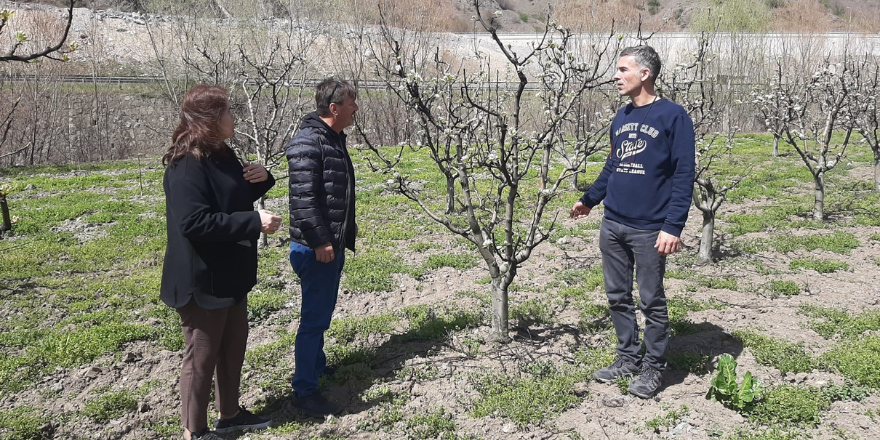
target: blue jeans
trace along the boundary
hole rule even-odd
[[[327,360],[324,351],[324,333],[329,327],[337,299],[340,280],[345,258],[344,249],[336,252],[334,260],[328,263],[322,263],[316,260],[316,255],[313,249],[295,242],[291,242],[289,257],[293,270],[300,277],[302,294],[301,316],[295,342],[295,370],[292,382],[293,388],[298,397],[305,397],[317,391],[319,377],[326,367]]]
[[[644,230],[633,228],[603,217],[600,233],[600,247],[602,258],[604,281],[612,320],[618,340],[617,354],[637,364],[643,363],[662,372],[666,365],[665,353],[669,339],[669,322],[667,304],[663,283],[665,273],[666,257],[659,255],[654,246],[660,231]],[[641,302],[639,307],[646,319],[644,338],[646,352],[642,360],[639,355],[641,345],[639,341],[639,332],[632,292],[634,266]]]

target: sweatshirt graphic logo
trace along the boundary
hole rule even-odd
[[[629,157],[634,156],[642,152],[646,149],[647,145],[646,141],[642,139],[636,139],[636,141],[626,140],[622,141],[620,147],[617,151],[617,158],[621,160]]]

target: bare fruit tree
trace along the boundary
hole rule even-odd
[[[826,187],[826,173],[836,167],[848,147],[854,126],[850,111],[856,91],[854,77],[860,73],[845,55],[844,61],[836,64],[827,59],[809,76],[790,75],[787,87],[776,85],[773,100],[778,100],[785,112],[782,134],[785,142],[794,148],[811,174],[814,182],[814,205],[812,211],[812,218],[817,221],[823,221]]]
[[[47,58],[55,60],[67,60],[66,53],[70,51],[75,50],[75,46],[68,46],[65,50],[65,45],[73,20],[73,11],[75,0],[69,0],[66,17],[61,35],[53,39],[49,45],[41,48],[34,48],[28,43],[30,39],[26,32],[18,31],[12,37],[12,46],[4,51],[0,55],[0,62],[9,62],[13,61],[24,62],[29,62],[43,58]],[[7,31],[10,25],[10,21],[13,17],[15,12],[7,9],[2,9],[0,12],[0,37]],[[28,48],[23,53],[19,52],[24,48]]]
[[[718,210],[726,199],[728,192],[736,188],[747,174],[745,170],[738,171],[729,165],[733,157],[730,153],[733,147],[736,128],[724,123],[723,117],[730,115],[730,105],[733,101],[729,87],[726,91],[718,82],[713,80],[716,55],[711,48],[715,32],[705,32],[700,34],[691,59],[670,69],[669,73],[660,77],[662,94],[684,107],[693,121],[695,133],[696,147],[694,193],[694,204],[702,213],[702,229],[697,261],[702,264],[713,263],[712,251],[714,240],[715,221]],[[722,172],[720,163],[727,165]]]
[[[547,30],[525,50],[518,52],[502,41],[477,0],[473,1],[476,24],[484,29],[503,55],[503,67],[492,64],[486,55],[477,49],[467,58],[478,65],[467,67],[442,58],[435,44],[424,44],[427,40],[384,25],[373,51],[378,74],[406,105],[410,122],[420,127],[416,137],[391,148],[371,144],[367,135],[364,140],[376,159],[370,162],[389,177],[388,186],[416,203],[429,218],[472,243],[486,264],[491,278],[491,328],[494,339],[508,340],[508,288],[535,248],[550,236],[559,212],[546,213],[549,204],[600,144],[570,141],[564,128],[583,116],[576,112],[585,94],[607,82],[619,41],[612,31],[587,47],[578,47],[577,38],[548,18]],[[439,185],[419,180],[411,164],[429,157],[440,173],[452,179],[454,190],[450,194],[449,180]],[[604,133],[604,122],[591,125]]]
[[[293,0],[286,5],[290,19],[272,21],[268,26],[261,20],[230,20],[220,29],[212,19],[180,20],[175,38],[180,39],[180,46],[184,48],[177,66],[167,62],[160,63],[167,93],[173,102],[182,85],[173,78],[184,77],[191,81],[212,83],[224,86],[229,90],[231,103],[237,119],[236,136],[229,143],[243,161],[260,163],[270,172],[278,168],[285,160],[284,144],[296,130],[303,115],[314,108],[313,96],[305,91],[310,87],[306,80],[314,69],[308,62],[310,51],[317,51],[317,40],[322,37],[323,22],[296,12],[301,2]],[[164,36],[151,34],[157,58],[169,61],[168,55],[162,52],[160,42]],[[265,197],[257,201],[260,209],[265,209]],[[262,233],[260,242],[267,245],[267,237]]]
[[[865,61],[862,74],[857,77],[855,85],[858,91],[852,111],[855,122],[855,127],[857,131],[872,150],[874,157],[874,185],[875,191],[880,191],[880,107],[880,96],[880,64],[876,59],[869,63]]]
[[[761,118],[765,127],[773,136],[773,144],[772,157],[778,157],[779,153],[779,142],[782,136],[787,113],[786,108],[781,99],[788,94],[786,88],[787,87],[781,63],[777,60],[777,66],[774,80],[763,87],[752,92],[752,103],[755,104],[753,108]]]

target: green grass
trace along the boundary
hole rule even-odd
[[[340,319],[333,320],[329,329],[326,333],[326,336],[336,338],[339,343],[352,343],[357,337],[368,338],[371,334],[382,333],[390,333],[400,319],[399,317],[392,313],[384,313],[384,314],[365,316],[356,315]]]
[[[690,297],[682,295],[678,295],[667,299],[667,307],[670,325],[673,334],[678,336],[695,333],[697,329],[694,323],[687,318],[689,312],[713,309],[721,310],[727,307],[715,300],[707,301],[703,301],[695,300]]]
[[[423,267],[427,270],[435,270],[444,267],[450,267],[459,270],[466,270],[476,266],[479,262],[478,256],[473,252],[467,253],[456,253],[433,255],[429,256]]]
[[[813,427],[819,424],[821,415],[830,405],[831,401],[815,387],[802,387],[791,385],[781,385],[767,392],[763,400],[757,402],[754,407],[748,414],[749,420],[755,423],[766,425],[798,426]]]
[[[660,433],[662,428],[674,428],[683,418],[689,414],[690,410],[686,405],[682,405],[677,409],[670,409],[665,411],[644,423],[646,427],[656,433]]]
[[[802,269],[813,270],[822,274],[838,272],[839,270],[847,271],[851,268],[848,263],[839,261],[815,258],[798,258],[791,261],[789,265],[791,270],[798,270]]]
[[[880,336],[873,335],[860,338],[848,339],[836,343],[831,350],[821,355],[818,360],[824,367],[837,372],[849,380],[857,384],[871,387],[875,389],[880,388]]]
[[[798,308],[798,313],[812,319],[805,325],[825,338],[829,339],[837,335],[849,338],[861,335],[866,332],[880,330],[880,312],[872,310],[867,310],[861,313],[853,314],[841,309],[801,304]]]
[[[40,440],[47,437],[43,435],[41,428],[51,420],[45,415],[41,409],[30,406],[21,406],[13,408],[0,410],[0,439],[5,440]]]
[[[752,331],[735,330],[732,335],[742,342],[743,346],[750,349],[754,355],[757,362],[763,365],[771,366],[783,373],[796,372],[810,372],[818,366],[811,354],[807,353],[801,344],[796,344],[771,338]]]
[[[138,400],[134,392],[127,390],[119,390],[115,391],[109,391],[98,397],[87,401],[82,410],[82,413],[91,419],[97,422],[104,423],[117,418],[128,412],[132,412],[137,408]]]
[[[404,335],[404,340],[443,340],[450,332],[480,325],[485,321],[485,312],[481,310],[472,311],[459,309],[454,307],[441,307],[437,308],[427,305],[419,305],[404,307],[400,312],[401,316],[408,320],[408,328]]]
[[[857,237],[850,232],[835,231],[830,234],[816,234],[805,236],[783,235],[774,236],[768,239],[757,239],[739,244],[744,251],[751,253],[770,251],[784,253],[800,250],[810,251],[821,249],[840,254],[847,255],[861,244]]]
[[[404,263],[402,258],[395,254],[388,248],[383,249],[373,249],[361,252],[347,259],[343,271],[345,275],[342,284],[344,288],[359,292],[375,292],[392,291],[397,285],[391,274],[412,274],[413,270]]]
[[[472,417],[486,417],[492,415],[501,415],[521,427],[551,418],[576,405],[581,400],[573,393],[573,385],[582,378],[575,374],[567,374],[563,371],[556,371],[552,373],[522,378],[512,378],[506,375],[496,373],[474,378],[473,384],[479,396],[473,407]]]
[[[764,286],[764,290],[768,292],[771,297],[786,296],[791,296],[798,295],[801,291],[801,287],[794,281],[772,280]]]
[[[553,311],[551,307],[547,302],[538,300],[529,300],[522,302],[512,304],[509,309],[509,314],[510,318],[517,320],[523,325],[527,326],[532,325],[543,325],[553,323]]]

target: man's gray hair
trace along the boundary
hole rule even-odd
[[[641,67],[649,70],[652,83],[655,83],[661,69],[661,62],[658,54],[651,46],[645,45],[640,46],[629,47],[622,50],[620,54],[621,58],[625,56],[632,56],[637,65]]]
[[[315,98],[316,100],[316,109],[319,116],[328,116],[330,112],[329,107],[331,103],[343,104],[347,98],[357,98],[357,92],[354,86],[343,80],[325,79],[316,88]]]

